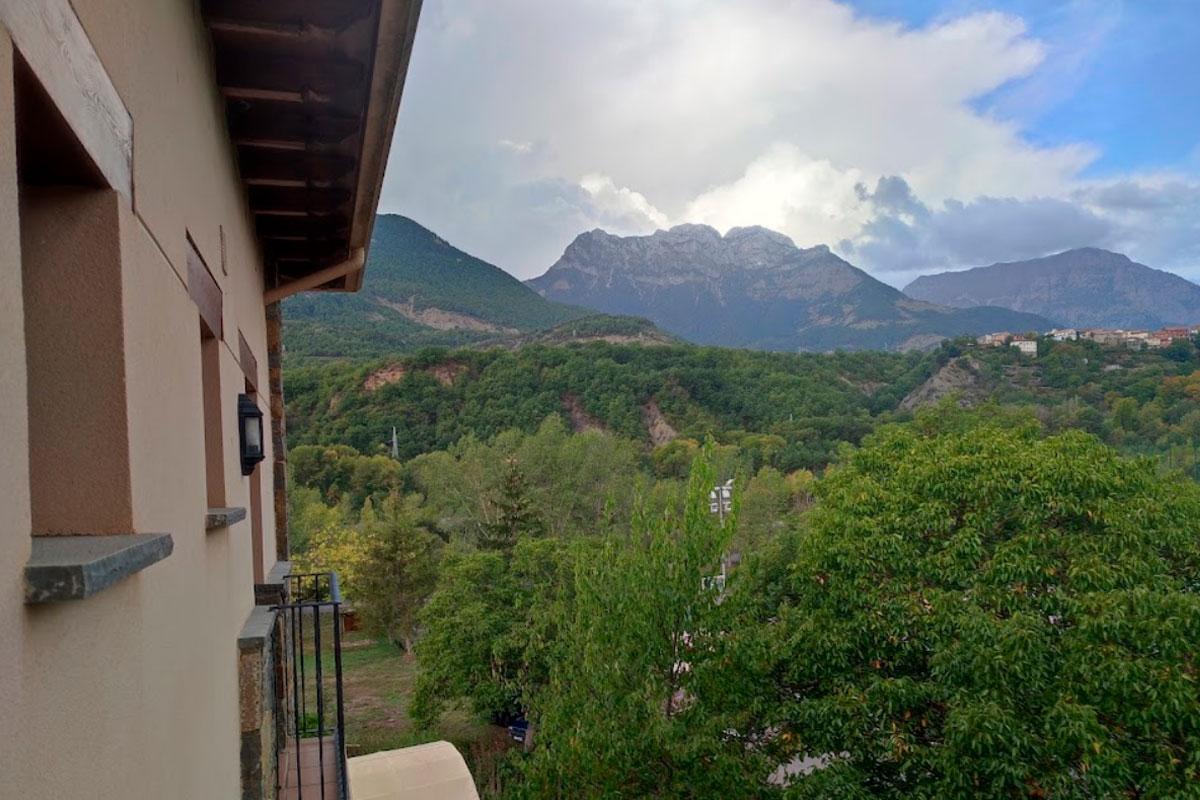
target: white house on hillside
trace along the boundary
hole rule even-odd
[[[1038,344],[1036,340],[1019,339],[1011,342],[1012,346],[1017,348],[1023,355],[1037,356],[1038,348]]]

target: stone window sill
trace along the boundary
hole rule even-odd
[[[25,601],[30,604],[85,599],[169,556],[174,548],[171,534],[147,534],[40,536],[33,537],[31,556],[25,568]]]
[[[230,507],[226,508],[208,508],[206,515],[205,522],[206,532],[228,527],[246,518],[246,509],[242,507]]]

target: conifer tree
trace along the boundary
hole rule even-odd
[[[499,487],[489,500],[494,512],[491,519],[481,524],[478,543],[480,548],[486,550],[509,552],[520,537],[538,537],[544,533],[544,527],[529,499],[527,481],[516,459],[511,457],[506,459],[504,473]]]

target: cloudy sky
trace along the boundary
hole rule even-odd
[[[576,234],[597,227],[621,234],[644,233],[682,222],[705,222],[717,228],[757,224],[780,230],[804,247],[822,243],[886,281],[900,286],[921,272],[1027,258],[1085,244],[1119,250],[1144,263],[1200,280],[1200,0],[425,0],[380,210],[408,214],[456,245],[525,279],[545,272]]]

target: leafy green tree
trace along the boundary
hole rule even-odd
[[[651,458],[655,474],[660,477],[680,478],[688,476],[693,461],[699,452],[700,446],[696,440],[687,438],[678,438],[654,448]]]
[[[306,552],[314,535],[325,529],[336,527],[343,524],[343,514],[341,508],[328,506],[323,502],[320,491],[313,487],[294,485],[288,490],[288,517],[290,545],[293,555],[300,555]]]
[[[528,496],[528,485],[516,459],[511,457],[506,460],[501,484],[490,500],[490,517],[480,527],[478,544],[481,549],[496,551],[509,552],[520,538],[541,536],[545,530],[541,519],[533,508]]]
[[[510,558],[498,552],[457,550],[446,555],[434,593],[418,615],[425,631],[415,647],[419,668],[409,711],[416,723],[430,728],[448,706],[462,702],[474,713],[501,722],[521,714],[527,706],[527,696],[546,681],[556,651],[558,606],[569,587],[566,577],[569,566],[565,544],[558,539],[523,539],[514,545]]]
[[[354,607],[362,616],[367,629],[376,635],[386,637],[411,653],[418,630],[418,614],[434,588],[443,544],[442,540],[423,525],[411,498],[406,502],[394,496],[384,502],[382,510],[373,520],[361,523],[366,546],[365,562],[359,571],[353,599]]]
[[[1189,363],[1194,361],[1196,356],[1196,347],[1189,339],[1176,339],[1162,351],[1165,358],[1181,363]]]
[[[382,455],[367,456],[346,445],[324,446],[301,445],[292,449],[289,455],[293,478],[301,486],[318,489],[326,500],[332,503],[346,501],[353,508],[358,509],[368,498],[377,503],[402,487],[402,465],[390,458]]]
[[[1200,487],[1176,475],[1161,476],[1151,461],[1125,459],[1078,431],[1041,439],[1035,424],[999,426],[962,420],[882,429],[821,481],[808,528],[795,534],[781,561],[759,565],[729,606],[740,608],[741,625],[729,625],[724,683],[759,686],[734,703],[762,710],[741,728],[780,764],[808,765],[792,777],[786,798],[922,798],[1179,798],[1193,796],[1200,777],[1200,692],[1196,672],[1200,617]]]
[[[575,561],[573,602],[565,604],[557,655],[544,690],[533,696],[532,709],[537,731],[532,754],[521,765],[523,779],[513,792],[518,797],[614,798],[619,797],[753,797],[764,787],[765,766],[742,743],[726,736],[722,718],[712,715],[692,682],[693,671],[711,656],[713,640],[721,635],[714,623],[720,595],[703,580],[715,572],[721,555],[728,546],[732,520],[722,529],[708,510],[707,495],[717,476],[705,459],[699,459],[692,475],[683,516],[637,517],[632,536],[610,536],[592,545],[599,550]]]

